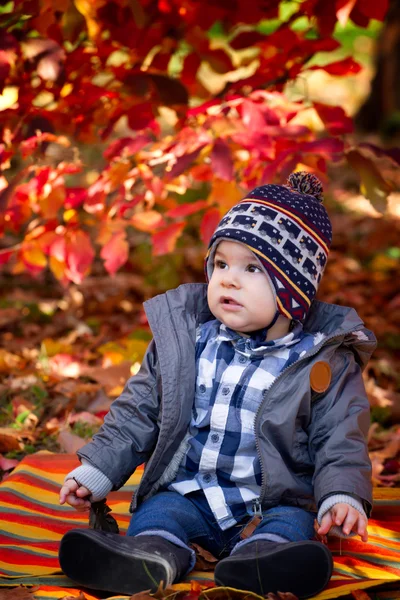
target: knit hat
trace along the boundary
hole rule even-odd
[[[210,280],[214,266],[214,255],[218,244],[223,240],[237,241],[243,243],[257,256],[268,275],[275,289],[278,312],[288,318],[298,321],[303,321],[315,295],[326,264],[332,237],[331,222],[323,204],[322,185],[316,176],[307,172],[295,172],[290,175],[286,185],[267,184],[255,188],[241,201],[229,210],[220,222],[210,241],[205,262],[206,277]]]

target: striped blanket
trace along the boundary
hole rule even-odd
[[[68,595],[78,596],[80,591],[74,588],[75,584],[61,573],[57,558],[59,541],[63,534],[71,528],[87,526],[87,513],[82,514],[69,507],[58,505],[58,492],[65,475],[78,464],[74,456],[41,452],[25,458],[0,486],[0,586],[11,586],[25,584],[41,586],[34,596],[40,600],[58,598]],[[375,489],[373,518],[369,522],[369,542],[365,544],[357,540],[333,541],[329,543],[334,555],[334,573],[328,588],[314,598],[322,600],[344,596],[358,589],[366,589],[378,585],[399,582],[398,589],[400,590],[400,489]],[[108,500],[122,532],[126,531],[129,521],[128,507],[132,493],[138,485],[143,471],[138,470],[121,490],[110,494]],[[186,581],[173,587],[179,590],[204,589],[213,585],[213,573],[196,571],[191,573]],[[86,597],[90,600],[94,598],[85,592]]]

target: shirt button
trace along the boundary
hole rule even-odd
[[[208,473],[203,476],[203,481],[207,483],[211,481],[212,477],[211,474]]]
[[[246,362],[246,358],[244,356],[240,356],[239,358],[239,362],[241,363],[245,363]]]
[[[205,393],[206,389],[206,386],[203,384],[202,383],[199,387],[200,394],[201,392],[202,394]]]
[[[222,390],[222,394],[224,395],[228,395],[230,393],[230,389],[228,387],[224,387]]]
[[[211,436],[211,441],[215,443],[219,441],[219,435],[215,433],[214,432]]]

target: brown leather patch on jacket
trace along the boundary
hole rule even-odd
[[[328,388],[330,384],[332,374],[331,369],[329,363],[322,361],[317,361],[313,366],[310,372],[310,384],[313,391],[318,393],[325,392]]]

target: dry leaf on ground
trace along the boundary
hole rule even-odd
[[[40,586],[36,586],[28,587],[20,585],[21,586],[9,588],[0,588],[0,600],[32,600],[34,593],[39,590]]]
[[[20,432],[10,428],[6,428],[0,427],[0,452],[5,453],[9,452],[13,450],[21,450],[25,447],[22,441]]]
[[[218,561],[212,554],[197,544],[193,543],[192,542],[191,547],[195,550],[196,556],[195,570],[210,571],[214,571],[215,565]]]
[[[63,430],[58,434],[57,440],[60,446],[65,452],[70,454],[74,454],[89,441],[82,438],[75,434],[74,434],[67,430]]]

